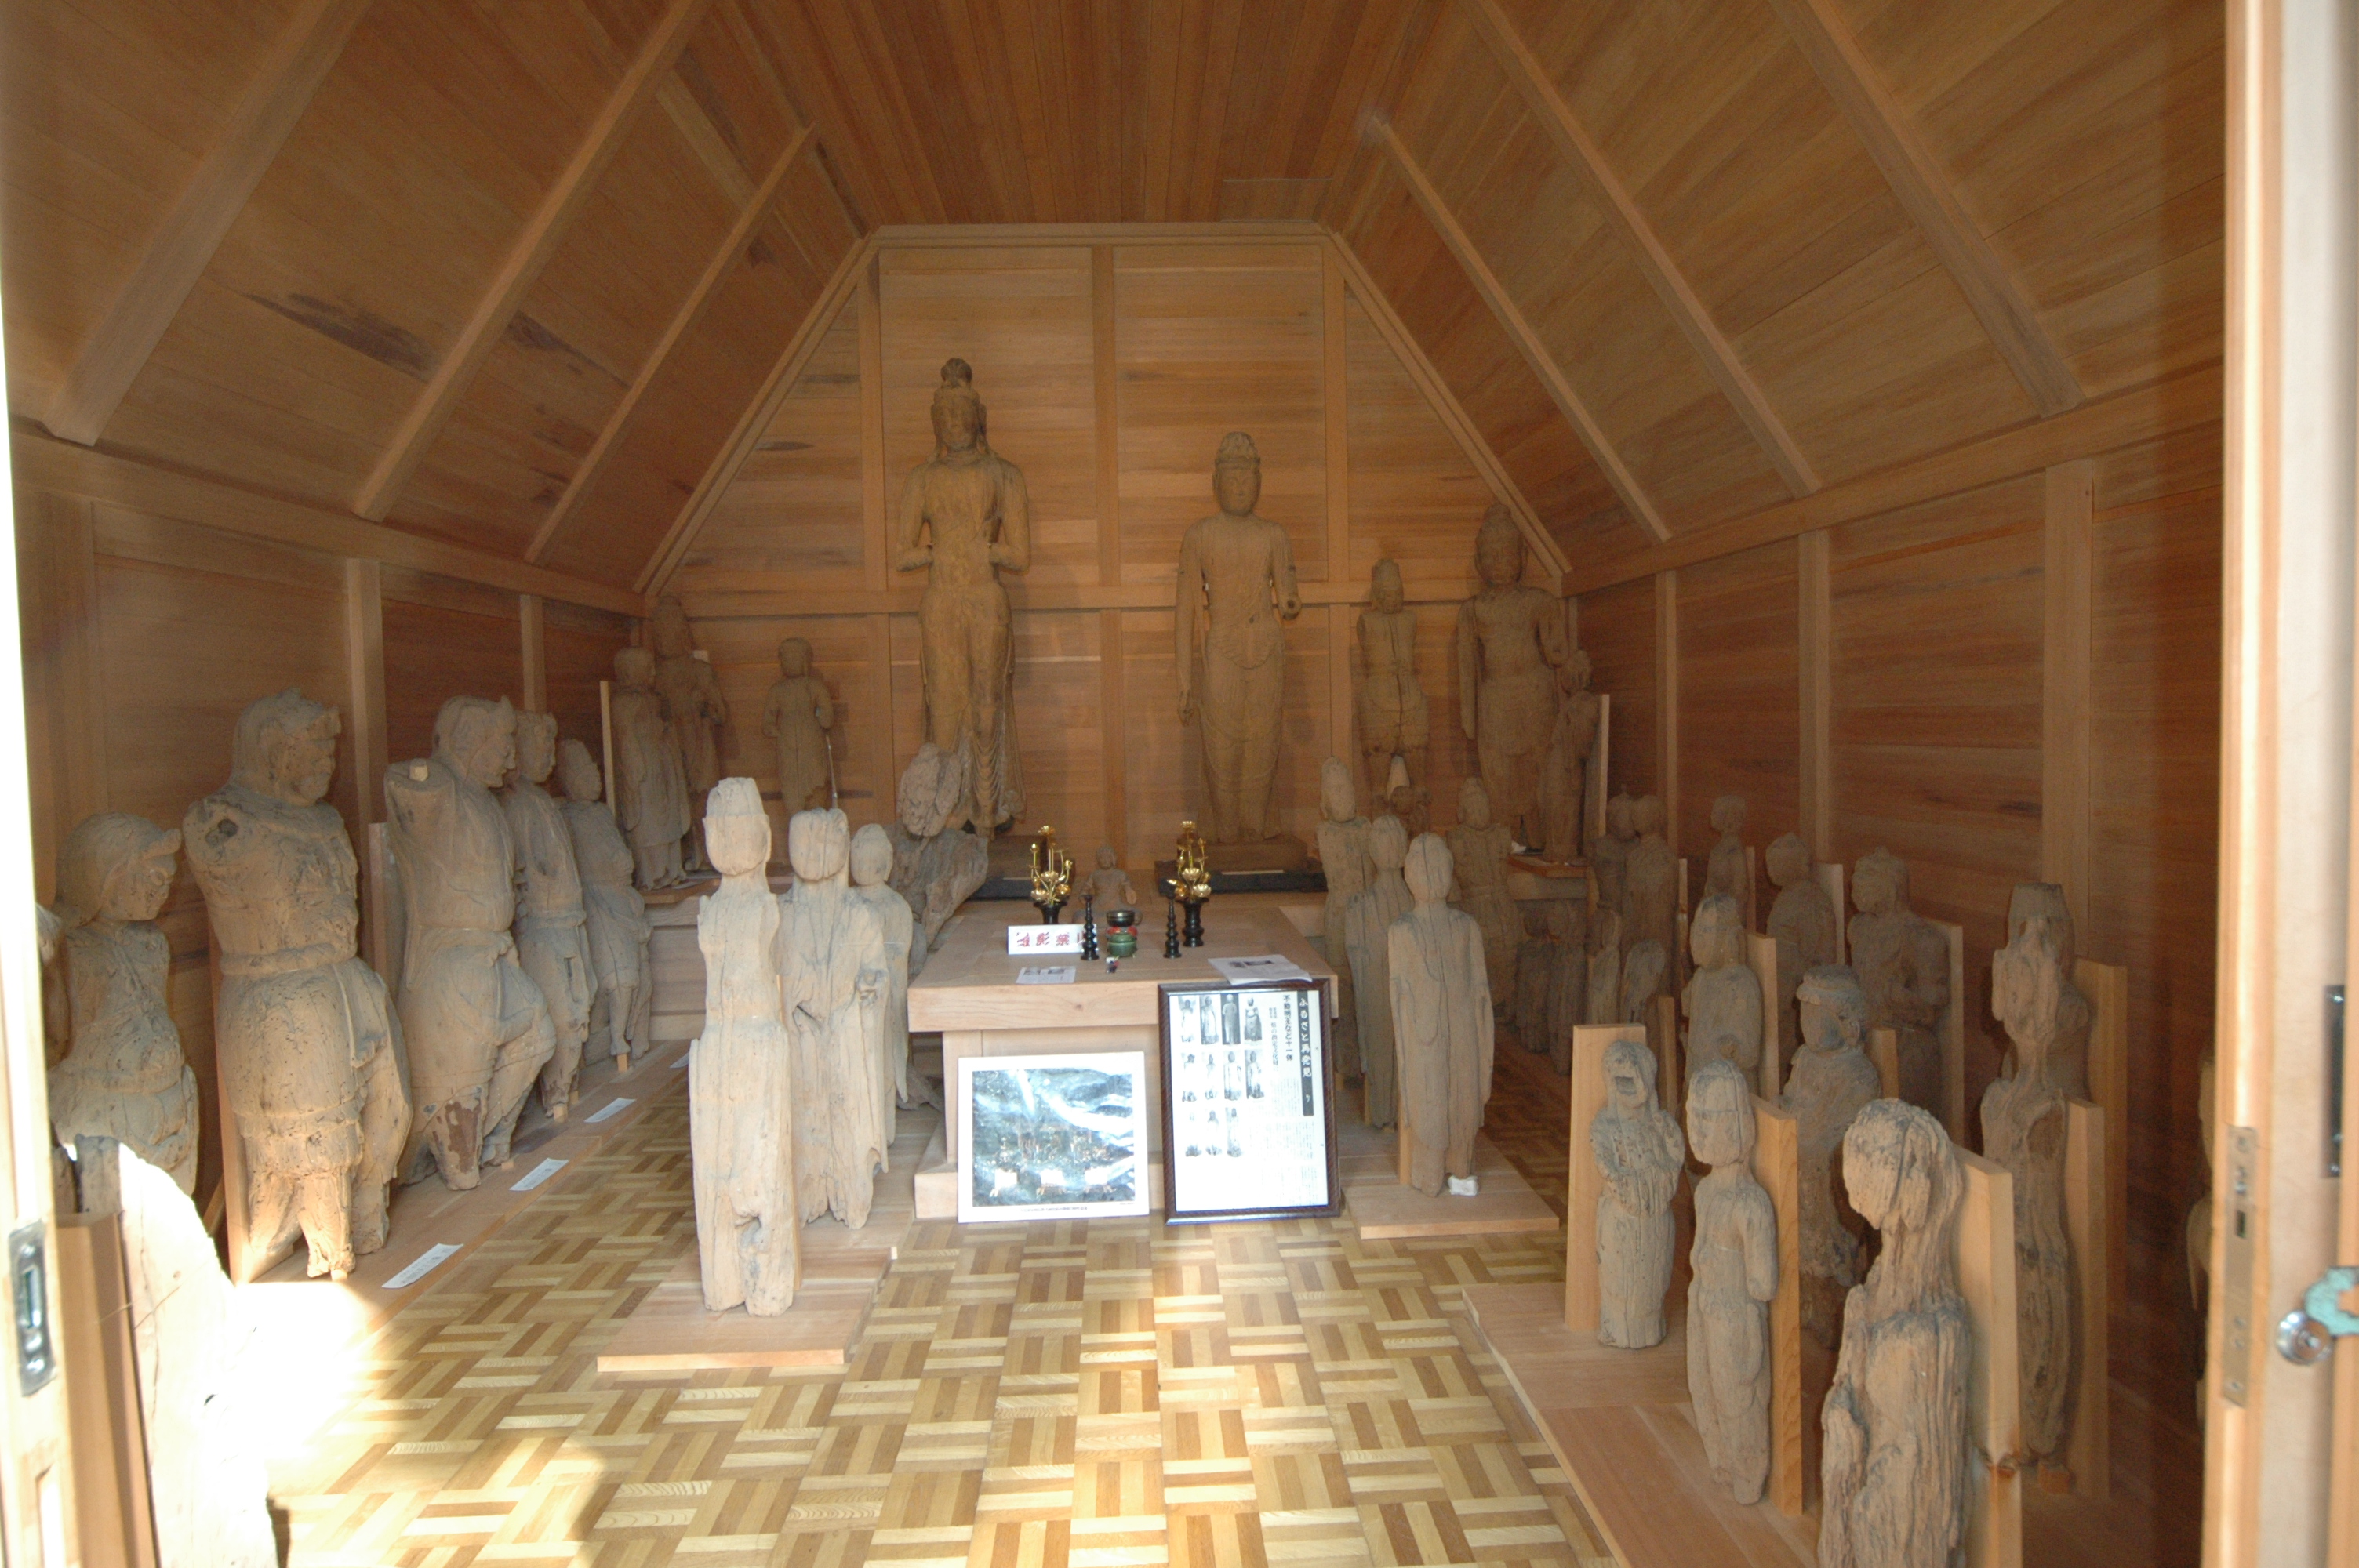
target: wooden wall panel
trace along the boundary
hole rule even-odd
[[[582,739],[595,757],[601,757],[602,719],[599,682],[612,678],[614,654],[630,643],[633,625],[629,617],[559,602],[546,605],[543,641],[547,710],[558,718],[560,737]]]
[[[1356,300],[1349,309],[1347,393],[1351,559],[1343,576],[1363,591],[1376,560],[1391,557],[1399,567],[1412,600],[1460,600],[1480,585],[1470,541],[1474,528],[1495,499]]]
[[[878,723],[866,617],[809,616],[784,620],[726,620],[700,622],[697,639],[710,657],[731,713],[720,743],[724,774],[755,777],[773,815],[774,859],[785,860],[787,812],[778,799],[774,743],[762,733],[762,719],[769,688],[780,678],[775,650],[783,637],[801,637],[812,646],[812,669],[827,686],[836,718],[832,742],[841,803],[853,826],[891,819],[891,783],[879,784],[868,752],[855,740]]]
[[[521,633],[516,598],[419,573],[386,571],[383,616],[386,697],[387,757],[392,764],[431,754],[435,719],[443,702],[455,696],[522,700],[523,680]]]
[[[1647,578],[1582,597],[1580,607],[1580,642],[1593,662],[1593,688],[1613,697],[1609,757],[1609,790],[1636,796],[1655,792],[1659,786],[1656,584]]]
[[[1797,550],[1788,541],[1680,569],[1677,576],[1680,676],[1680,846],[1695,863],[1692,886],[1701,890],[1703,867],[1717,836],[1709,823],[1713,800],[1724,793],[1743,795],[1748,806],[1747,842],[1758,847],[1799,827],[1799,706]],[[1757,892],[1763,919],[1773,893],[1765,878]]]

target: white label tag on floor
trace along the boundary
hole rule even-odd
[[[1020,969],[1017,978],[1018,985],[1041,985],[1074,983],[1076,977],[1075,966],[1027,966]]]
[[[674,1071],[688,1065],[691,1058],[692,1053],[685,1054],[671,1065]]]
[[[441,1243],[433,1245],[385,1283],[387,1290],[399,1290],[413,1284],[461,1249],[457,1244]]]
[[[586,1124],[594,1125],[606,1121],[636,1102],[632,1098],[617,1098],[586,1119]]]
[[[551,1157],[546,1158],[511,1187],[512,1192],[529,1192],[543,1184],[568,1163],[568,1160]]]

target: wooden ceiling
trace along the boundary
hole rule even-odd
[[[1621,555],[1716,528],[1873,471],[2121,394],[2220,357],[2223,203],[2221,9],[2200,0],[0,0],[0,265],[10,408],[26,427],[624,587],[636,584],[809,320],[881,230],[901,225],[1317,221],[1342,239],[1417,340],[1506,472],[1560,539]]]

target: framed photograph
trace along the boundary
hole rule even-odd
[[[1328,1000],[1323,981],[1304,979],[1163,985],[1159,990],[1168,1222],[1177,1223],[1332,1216],[1341,1208],[1337,1130],[1332,1118]]]
[[[956,1095],[961,1139],[958,1166],[960,1221],[968,1223],[1146,1216],[1149,1211],[1145,1054],[1134,1052],[961,1058]]]

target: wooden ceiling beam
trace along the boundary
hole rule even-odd
[[[1791,493],[1799,498],[1818,491],[1821,480],[1604,157],[1602,150],[1581,124],[1497,0],[1460,0],[1461,8],[1566,163],[1584,171],[1603,200],[1606,211],[1629,253]]]
[[[1599,464],[1622,503],[1657,542],[1669,542],[1670,530],[1541,341],[1386,118],[1371,115],[1367,133],[1390,157],[1408,187],[1493,314]]]
[[[1888,92],[1829,0],[1769,0],[1789,34],[1849,121],[1897,199],[1955,281],[1973,312],[2043,417],[2082,406],[2084,391],[2015,279],[1962,203],[1936,158]]]
[[[466,389],[502,337],[527,291],[553,255],[641,113],[653,100],[712,0],[674,0],[601,109],[574,154],[513,244],[499,271],[353,499],[353,512],[375,521],[387,516],[408,480],[433,444]]]
[[[95,443],[342,52],[369,0],[304,0],[265,59],[213,147],[197,166],[127,276],[81,347],[44,412],[43,422],[55,436],[85,445]]]
[[[680,305],[560,496],[535,535],[524,557],[527,562],[539,562],[560,528],[596,481],[620,437],[681,342],[702,318],[722,283],[744,256],[761,223],[770,215],[786,176],[813,138],[807,124],[775,161],[761,185],[747,197],[734,223]]]

